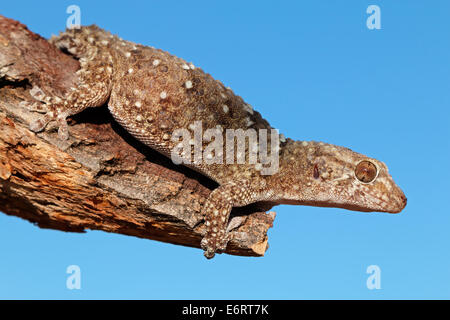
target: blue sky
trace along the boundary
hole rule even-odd
[[[323,141],[344,146],[384,161],[408,198],[408,205],[401,214],[361,213],[339,209],[287,206],[276,207],[277,217],[269,235],[270,248],[264,258],[250,258],[221,255],[210,261],[204,259],[200,250],[97,231],[76,234],[40,229],[21,219],[0,214],[0,298],[51,299],[91,299],[95,298],[152,299],[450,299],[450,219],[448,182],[450,178],[450,40],[450,3],[446,1],[320,1],[178,1],[114,2],[88,1],[38,1],[20,5],[5,1],[0,4],[0,13],[23,22],[33,31],[47,37],[65,28],[67,5],[80,5],[82,25],[94,23],[126,39],[164,49],[199,66],[239,94],[285,135],[294,139]],[[381,8],[381,30],[368,30],[366,8],[373,3]],[[70,264],[81,267],[81,290],[68,290],[66,269]],[[381,290],[368,290],[366,268],[375,264],[381,268]]]

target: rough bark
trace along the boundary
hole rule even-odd
[[[135,140],[113,120],[106,107],[87,110],[71,119],[70,131],[71,135],[68,141],[58,139],[56,130],[50,126],[45,132],[36,134],[29,130],[29,122],[42,115],[29,107],[38,105],[28,92],[36,85],[44,91],[61,95],[75,82],[75,72],[79,66],[76,60],[55,48],[44,39],[16,21],[0,16],[0,211],[26,219],[40,227],[82,233],[85,229],[102,230],[198,248],[204,229],[201,208],[211,190],[217,186],[214,182],[187,168],[174,165],[170,160]],[[258,206],[249,206],[233,211],[233,223],[240,225],[232,231],[232,240],[229,244],[226,253],[247,256],[263,256],[267,248],[267,231],[272,225],[275,214],[259,212]]]

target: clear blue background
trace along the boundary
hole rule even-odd
[[[0,214],[0,298],[38,298],[89,299],[93,298],[208,299],[314,299],[318,298],[349,299],[450,298],[450,215],[449,208],[450,150],[449,146],[450,86],[450,5],[448,1],[323,1],[270,1],[176,1],[119,2],[81,1],[29,2],[21,5],[6,1],[0,3],[0,13],[25,24],[33,31],[47,37],[65,28],[67,6],[74,3],[81,7],[83,25],[94,23],[126,39],[164,49],[198,65],[241,95],[287,136],[301,140],[317,140],[345,146],[386,162],[392,175],[408,197],[407,208],[399,215],[360,213],[338,209],[286,206],[276,207],[277,216],[274,227],[269,231],[270,248],[263,259],[220,255],[210,261],[204,259],[200,250],[97,231],[76,234],[40,229],[21,219]],[[82,274],[82,290],[66,289],[66,267],[72,264],[80,266]],[[366,29],[366,9],[372,3],[381,7],[382,30]],[[366,268],[373,263],[381,268],[381,290],[366,289]]]

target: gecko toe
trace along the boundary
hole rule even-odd
[[[52,119],[51,115],[48,113],[37,119],[32,121],[29,126],[30,130],[34,132],[39,132],[44,130],[47,125]]]
[[[204,251],[204,255],[207,259],[211,259],[215,256],[216,248],[216,244],[214,240],[212,239],[208,239],[208,237],[206,236],[202,239],[201,243],[201,247]]]
[[[202,249],[202,250],[206,251],[208,248],[208,242],[209,242],[207,238],[208,237],[204,237],[201,241],[200,245]]]
[[[215,254],[214,250],[205,250],[204,252],[204,256],[208,259],[210,259],[214,258]]]
[[[68,140],[69,136],[69,129],[66,118],[67,118],[67,115],[65,114],[60,114],[57,119],[58,127],[58,135],[59,139],[64,140]]]
[[[58,135],[59,139],[64,140],[68,140],[69,136],[68,126],[67,125],[63,125],[58,128]]]

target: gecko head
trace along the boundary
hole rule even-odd
[[[313,150],[315,154],[311,163],[311,183],[318,188],[318,192],[326,201],[334,206],[357,211],[377,211],[393,213],[399,213],[406,205],[406,198],[403,192],[396,184],[389,173],[386,165],[382,162],[355,152],[347,148],[339,147],[318,142]]]
[[[306,171],[307,191],[302,203],[318,206],[336,207],[365,212],[374,211],[396,213],[401,212],[406,205],[406,198],[403,192],[396,184],[389,173],[386,165],[380,161],[355,152],[349,149],[319,142],[304,143],[302,150],[306,162],[302,169]]]

